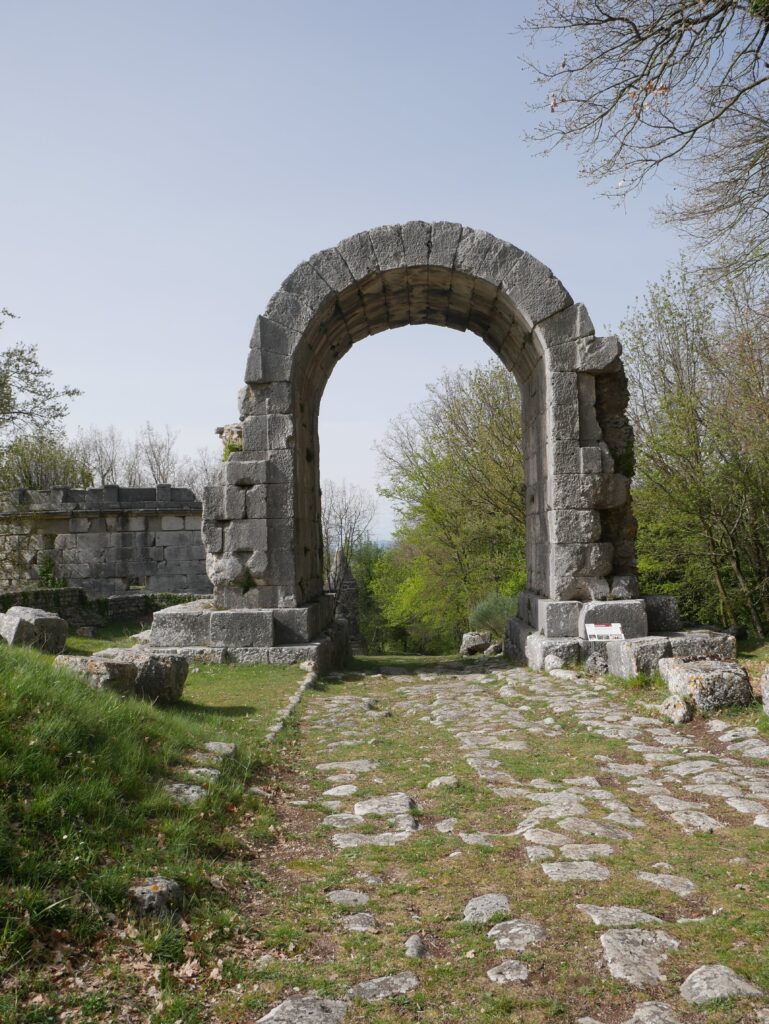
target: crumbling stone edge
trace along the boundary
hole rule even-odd
[[[316,686],[319,678],[315,668],[311,667],[300,682],[296,690],[287,703],[278,713],[275,719],[265,735],[265,742],[273,742],[288,723],[291,717],[299,705],[306,691]]]

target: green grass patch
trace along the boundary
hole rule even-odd
[[[7,970],[60,941],[86,946],[102,933],[106,914],[126,911],[126,889],[134,878],[162,873],[181,882],[191,903],[221,905],[223,897],[208,885],[211,872],[222,874],[226,861],[236,861],[239,843],[228,826],[239,808],[250,812],[249,832],[254,841],[268,841],[274,813],[244,790],[268,758],[260,741],[274,711],[296,687],[298,670],[266,666],[231,668],[211,665],[191,674],[184,701],[171,710],[89,688],[81,678],[53,666],[50,658],[27,649],[0,647],[0,971]],[[186,808],[171,803],[162,790],[162,781],[172,776],[186,752],[214,739],[238,742],[238,756],[222,763],[222,774],[201,804]],[[180,935],[169,931],[149,953],[160,960],[177,957]]]

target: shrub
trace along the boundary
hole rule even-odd
[[[504,637],[507,619],[517,614],[517,602],[514,598],[495,592],[489,594],[477,603],[470,611],[469,620],[470,627],[475,630],[490,631],[494,637],[500,639]]]

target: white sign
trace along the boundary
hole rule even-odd
[[[600,623],[586,623],[585,626],[588,641],[596,641],[619,640],[624,639],[624,635],[621,623],[602,624]]]

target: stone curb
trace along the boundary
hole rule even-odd
[[[308,671],[287,703],[278,713],[274,721],[265,734],[265,742],[272,742],[285,727],[293,713],[300,703],[306,690],[315,686],[318,680],[318,674],[314,668]]]

